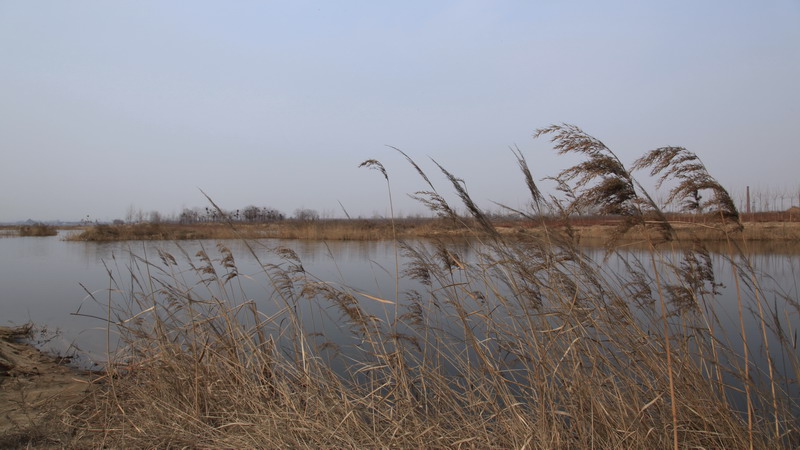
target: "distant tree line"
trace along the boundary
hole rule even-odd
[[[291,220],[307,222],[333,218],[330,214],[321,215],[317,210],[308,208],[296,208],[290,216],[275,208],[266,206],[262,207],[252,205],[239,209],[221,211],[212,207],[203,207],[185,208],[178,214],[163,214],[157,211],[148,212],[130,207],[124,221],[120,219],[113,220],[113,224],[160,223],[176,223],[185,224],[216,223],[229,221],[243,223],[265,223]],[[518,214],[506,211],[486,211],[486,216],[495,219],[504,219],[519,218]],[[430,218],[431,216],[416,213],[404,217],[407,219],[417,219]],[[371,219],[388,219],[383,215],[375,212]],[[401,220],[403,217],[395,217]]]
[[[177,221],[182,224],[188,224],[229,221],[240,222],[249,222],[253,223],[282,221],[286,219],[285,214],[275,208],[269,207],[260,207],[251,205],[244,208],[230,211],[221,211],[215,208],[185,208],[178,216]]]
[[[131,205],[128,209],[125,220],[119,219],[114,220],[114,224],[131,223],[160,223],[165,222],[187,224],[229,221],[251,223],[264,223],[281,221],[291,219],[301,221],[311,221],[334,218],[332,212],[325,212],[322,216],[315,209],[301,208],[295,209],[291,217],[273,207],[249,205],[243,208],[229,211],[220,211],[215,208],[207,207],[184,208],[177,216],[173,214],[165,215],[156,211],[146,212]],[[785,212],[791,208],[800,207],[800,185],[794,189],[780,188],[750,187],[750,211],[755,212]],[[510,220],[519,219],[523,217],[518,211],[502,207],[484,210],[486,217],[495,220]],[[653,195],[655,200],[665,213],[677,212],[682,205],[670,204],[666,203],[664,195],[657,192]],[[593,216],[599,214],[598,207],[580,205],[568,213],[573,216]],[[731,190],[731,195],[735,200],[741,213],[747,211],[745,189]],[[703,192],[697,191],[688,200],[696,205],[696,211],[702,213]],[[547,217],[561,215],[560,211],[551,207],[545,207],[537,211],[536,215]],[[433,217],[428,210],[427,214],[421,213],[406,215],[406,219]],[[386,219],[386,215],[375,211],[371,219]],[[88,215],[82,222],[89,224],[93,222]],[[469,215],[469,213],[456,210],[457,215]],[[395,217],[401,218],[402,214]]]

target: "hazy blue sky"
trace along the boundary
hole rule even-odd
[[[433,174],[430,156],[466,181],[471,194],[485,207],[493,200],[521,207],[526,201],[524,184],[508,146],[518,144],[538,178],[555,174],[572,160],[554,157],[548,143],[530,138],[535,129],[552,123],[571,122],[599,138],[630,163],[648,149],[677,144],[699,153],[713,174],[735,193],[747,185],[796,193],[800,187],[800,2],[796,0],[628,2],[530,1],[385,2],[113,1],[0,1],[0,221],[92,218],[104,220],[124,217],[129,207],[171,214],[185,207],[206,206],[200,187],[225,208],[234,209],[251,204],[272,206],[289,213],[300,206],[340,215],[339,200],[352,215],[388,212],[385,184],[377,172],[356,168],[364,159],[377,158],[388,168],[398,210],[404,214],[423,210],[404,195],[425,187],[412,168],[384,145],[399,146]],[[440,190],[451,193],[441,177],[432,177]]]

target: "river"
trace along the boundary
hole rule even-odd
[[[162,281],[169,275],[158,271],[161,266],[159,250],[174,256],[178,263],[180,278],[186,275],[187,256],[198,264],[197,252],[203,250],[215,261],[225,256],[217,241],[193,241],[85,242],[63,241],[64,231],[53,237],[0,236],[0,324],[7,325],[31,322],[45,331],[38,336],[40,346],[54,352],[81,355],[84,363],[101,362],[105,359],[108,337],[105,322],[108,301],[114,303],[139,280],[149,275]],[[379,317],[391,316],[395,294],[395,245],[389,241],[302,241],[262,240],[249,247],[241,241],[221,241],[222,245],[231,250],[239,276],[229,294],[239,300],[254,300],[260,310],[268,315],[279,309],[272,286],[262,268],[266,264],[290,264],[271,251],[276,248],[287,248],[295,252],[306,274],[368,295],[359,297],[367,310]],[[785,246],[751,246],[747,255],[758,273],[767,304],[784,304],[784,297],[798,300],[798,272],[800,268],[800,252]],[[720,293],[714,297],[722,329],[726,330],[727,338],[734,341],[740,336],[735,284],[732,270],[723,252],[711,253]],[[605,271],[623,271],[623,259],[646,255],[642,251],[628,250],[601,263]],[[474,261],[477,257],[474,246],[465,243],[453,244],[462,261]],[[400,299],[410,290],[424,291],[425,286],[401,274]],[[323,310],[309,317],[311,321],[335,323],[337,315]],[[798,310],[790,308],[780,311],[793,329],[798,327]],[[328,324],[322,326],[330,340],[345,333]],[[746,333],[754,335],[761,333],[757,322],[751,320],[746,323]],[[603,261],[602,250],[586,249],[595,260]],[[401,272],[409,259],[400,251],[399,262]]]

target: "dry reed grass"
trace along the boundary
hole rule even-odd
[[[116,241],[139,240],[182,240],[205,239],[236,239],[236,234],[223,224],[200,224],[190,225],[159,223],[138,223],[136,224],[98,224],[89,226],[79,233],[68,234],[64,239],[71,241]],[[262,230],[256,230],[252,227],[248,227],[248,231],[256,237],[263,237],[263,233],[259,236],[258,233]]]
[[[27,236],[37,237],[50,236],[54,236],[58,234],[58,232],[55,226],[45,224],[41,223],[33,223],[35,224],[19,226],[17,229],[18,236],[29,237]]]
[[[261,239],[265,238],[286,239],[358,241],[363,240],[392,240],[393,233],[390,221],[383,219],[330,219],[328,220],[302,221],[289,220],[278,223],[248,224],[236,224],[236,230],[223,223],[197,224],[188,225],[168,223],[157,224],[95,225],[87,227],[82,231],[65,235],[65,240],[76,241],[182,240],[217,239]],[[401,239],[418,237],[429,238],[452,236],[472,236],[482,232],[469,225],[473,222],[468,218],[414,218],[396,220],[396,236]],[[708,243],[723,242],[727,239],[726,234],[715,227],[712,221],[695,222],[696,216],[686,216],[666,215],[680,242],[691,242],[698,240]],[[747,241],[779,241],[793,242],[800,241],[800,222],[743,222],[742,238]],[[623,221],[614,217],[588,217],[582,216],[569,219],[576,236],[585,244],[605,243]],[[496,231],[510,238],[527,234],[541,237],[546,236],[550,229],[557,228],[564,218],[545,217],[537,220],[525,219],[491,219],[492,226]],[[640,230],[630,230],[618,238],[620,243],[646,242],[648,235]]]
[[[402,238],[431,236],[458,233],[457,229],[449,223],[438,219],[397,219],[395,223],[396,229],[393,233],[391,220],[385,219],[333,219],[311,220],[287,220],[269,223],[237,223],[235,231],[226,223],[181,224],[171,223],[147,223],[114,225],[106,224],[92,225],[81,232],[67,235],[66,240],[79,241],[173,240],[226,239],[259,239],[266,238],[322,240],[392,240],[395,235]]]
[[[740,239],[749,242],[757,242],[766,241],[790,243],[800,242],[800,223],[782,222],[784,223],[762,222],[760,223],[742,223],[743,228],[740,234]],[[721,242],[726,242],[728,235],[722,230],[712,225],[706,226],[690,223],[682,223],[674,221],[669,221],[674,230],[677,244],[683,243],[691,244],[695,241],[702,241],[709,245]],[[575,234],[584,244],[604,242],[615,232],[617,225],[594,225],[574,226]],[[515,226],[511,223],[505,221],[502,226],[497,227],[501,233],[512,235],[517,234],[532,234],[543,237],[548,231],[550,227],[527,226],[523,225]],[[646,230],[633,230],[620,237],[618,243],[629,244],[639,242],[647,243],[653,236]]]
[[[612,273],[581,251],[566,214],[563,227],[546,227],[543,236],[525,234],[512,239],[497,232],[463,188],[461,180],[444,171],[475,220],[462,224],[475,233],[473,261],[445,243],[398,244],[408,260],[402,276],[421,285],[397,298],[383,298],[313,277],[290,249],[272,249],[282,262],[265,264],[251,242],[247,247],[270,285],[277,312],[265,316],[239,285],[241,275],[231,250],[219,245],[214,258],[204,250],[193,256],[161,253],[158,261],[140,258],[127,274],[112,274],[108,300],[108,326],[121,334],[123,345],[114,351],[93,395],[64,419],[74,431],[76,445],[112,447],[217,447],[648,448],[794,448],[800,444],[798,385],[800,362],[794,340],[799,304],[790,296],[766,300],[755,272],[741,252],[730,260],[744,286],[739,291],[743,342],[726,339],[716,313],[716,283],[709,253],[700,243],[688,251],[664,252],[656,244],[682,239],[643,192],[633,176],[602,143],[571,126],[553,126],[536,134],[553,136],[558,150],[583,153],[589,161],[562,173],[561,182],[575,194],[565,200],[532,196],[534,204],[548,201],[567,214],[578,203],[595,202],[626,219],[614,229],[612,244],[630,232],[645,230],[652,252],[646,261],[625,260],[625,267]],[[639,161],[688,183],[703,182],[717,197],[705,210],[720,213],[715,227],[726,236],[732,251],[742,242],[735,209],[730,210],[723,191],[685,149],[668,149],[678,162],[662,151]],[[331,343],[308,324],[323,317],[346,329],[348,338]],[[417,194],[440,212],[453,211],[415,163],[430,189]],[[760,332],[745,334],[745,312],[755,313]],[[698,197],[684,184],[675,200],[686,201]],[[755,354],[770,358],[770,368],[754,365]],[[530,173],[523,158],[519,160],[524,173]],[[530,176],[530,193],[538,193]]]

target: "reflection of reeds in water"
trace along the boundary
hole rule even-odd
[[[469,210],[479,231],[469,262],[449,244],[398,243],[409,262],[402,273],[421,287],[404,293],[400,303],[309,275],[294,251],[275,249],[281,264],[262,264],[253,246],[247,246],[259,263],[278,312],[263,314],[245,294],[233,253],[221,246],[214,258],[207,252],[139,259],[128,274],[113,273],[109,301],[109,325],[121,334],[124,346],[115,351],[90,400],[69,416],[77,444],[114,446],[271,447],[442,447],[755,448],[794,447],[800,444],[797,397],[800,368],[795,342],[798,305],[794,297],[765,299],[757,277],[742,255],[731,258],[741,283],[742,340],[729,339],[734,330],[721,330],[714,303],[718,286],[707,250],[699,243],[684,252],[669,244],[678,236],[632,175],[606,147],[577,128],[564,125],[540,130],[536,135],[553,135],[558,151],[583,153],[588,159],[558,176],[567,195],[564,200],[540,196],[523,157],[518,159],[534,204],[564,211],[564,227],[548,227],[545,234],[508,238],[494,232],[458,178],[442,169]],[[569,211],[590,204],[626,217],[611,242],[637,228],[649,230],[650,261],[627,260],[614,274],[581,251],[569,229]],[[741,243],[735,211],[699,162],[683,149],[651,152],[633,166],[678,179],[673,200],[695,209],[701,194],[713,196],[701,206],[727,235],[733,251]],[[445,215],[453,211],[415,163],[430,189],[417,194]],[[746,336],[744,324],[747,311],[754,313],[760,333]],[[752,354],[766,355],[769,367],[755,366]]]

